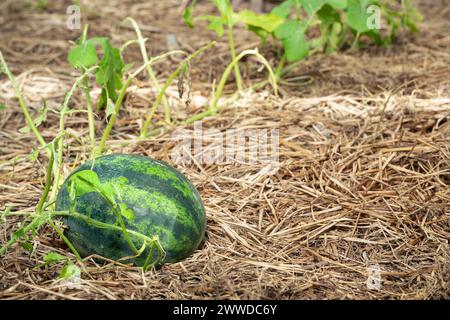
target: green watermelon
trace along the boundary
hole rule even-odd
[[[57,198],[56,211],[68,211],[72,205],[68,187],[70,176],[84,170],[91,170],[95,172],[102,185],[111,186],[119,196],[115,198],[117,205],[123,203],[132,212],[133,218],[122,218],[127,229],[136,231],[151,238],[157,235],[160,243],[165,252],[165,257],[159,264],[177,262],[189,256],[199,245],[204,235],[205,229],[205,211],[199,193],[187,178],[181,173],[164,162],[138,155],[114,154],[99,157],[80,166],[67,178],[62,186]],[[133,256],[133,252],[121,231],[102,228],[97,227],[79,218],[71,216],[63,216],[63,222],[67,228],[64,233],[82,257],[96,254],[114,260]],[[75,211],[100,222],[117,225],[117,217],[114,213],[112,206],[97,192],[89,192],[79,197],[74,204]],[[144,253],[127,261],[131,262],[138,266],[143,266],[150,251],[146,249]],[[141,248],[142,242],[131,239],[137,248]]]

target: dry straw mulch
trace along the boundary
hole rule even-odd
[[[284,87],[284,97],[274,97],[268,92],[255,93],[230,102],[219,115],[204,120],[203,127],[217,129],[222,132],[229,128],[262,129],[280,129],[280,154],[278,170],[269,175],[264,164],[195,164],[175,165],[190,178],[200,191],[207,211],[207,234],[201,248],[187,260],[144,274],[139,269],[112,263],[99,264],[88,262],[79,282],[72,287],[57,280],[58,265],[34,270],[46,253],[55,250],[72,257],[54,232],[45,227],[33,241],[35,249],[31,256],[17,245],[0,262],[0,299],[133,299],[176,298],[261,299],[361,299],[372,298],[411,299],[450,298],[450,82],[450,60],[448,26],[444,2],[440,10],[423,0],[420,5],[426,14],[436,19],[425,22],[423,34],[410,42],[397,45],[385,52],[379,49],[310,59],[304,63],[304,72],[316,79],[313,83],[294,91]],[[48,98],[50,108],[56,108],[73,78],[63,61],[68,48],[67,37],[37,47],[26,30],[42,23],[39,33],[50,22],[37,19],[35,12],[22,25],[0,20],[0,47],[24,86],[24,93],[30,105],[37,109],[41,96]],[[16,209],[32,211],[42,191],[46,159],[43,154],[35,163],[25,157],[36,144],[31,135],[17,133],[25,123],[12,97],[11,87],[4,78],[0,78],[0,99],[10,106],[0,117],[0,211],[7,205]],[[154,95],[147,83],[137,81],[131,89],[109,144],[112,151],[144,154],[172,163],[171,152],[176,145],[168,132],[146,141],[136,141],[139,123]],[[87,157],[86,118],[74,114],[68,123],[72,137],[67,142],[64,169],[66,175]],[[208,69],[209,59],[221,60],[219,55],[200,61],[193,76],[194,86],[191,110],[184,110],[183,101],[177,100],[175,87],[170,92],[170,100],[182,113],[198,111],[210,96],[202,77],[215,74]],[[97,8],[101,13],[133,15],[143,19],[142,4],[123,2],[123,10],[113,11],[107,6]],[[0,243],[4,242],[22,219],[12,217],[0,224]],[[46,139],[54,137],[57,131],[57,116],[50,112],[48,122],[40,129]],[[367,284],[370,268],[380,268],[382,284],[380,289],[368,289]],[[6,46],[18,38],[29,40],[29,46]],[[71,107],[83,109],[82,95],[77,95]],[[161,13],[175,5],[169,0]],[[104,127],[104,120],[97,119],[98,130]],[[185,40],[189,32],[178,27]],[[26,50],[36,50],[35,56],[30,56]],[[107,26],[97,25],[98,30],[108,30]],[[219,47],[226,59],[225,47]],[[151,29],[148,34],[162,32]]]

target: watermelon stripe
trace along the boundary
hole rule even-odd
[[[162,246],[166,252],[166,258],[163,262],[176,262],[191,254],[200,243],[204,233],[205,225],[205,218],[204,209],[199,195],[196,189],[181,173],[164,163],[147,157],[132,155],[116,155],[101,156],[93,162],[87,162],[74,171],[73,174],[82,170],[91,169],[95,171],[102,183],[111,185],[118,193],[115,201],[125,203],[134,213],[134,220],[123,219],[127,229],[136,231],[151,237],[158,235]],[[120,231],[94,228],[83,221],[66,216],[63,220],[69,228],[66,234],[83,256],[95,253],[115,260],[133,254]],[[110,205],[98,193],[89,193],[83,195],[77,200],[76,211],[97,220],[113,224],[117,221],[114,212]],[[67,187],[68,178],[60,190],[56,204],[57,210],[68,210],[70,203]],[[134,260],[135,265],[143,265],[146,253]],[[141,243],[136,243],[136,247],[140,247]]]

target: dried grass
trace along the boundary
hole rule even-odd
[[[276,128],[280,130],[280,165],[276,174],[267,176],[264,165],[196,164],[178,166],[193,182],[201,193],[207,212],[207,234],[201,248],[185,261],[144,274],[138,269],[111,262],[100,264],[91,261],[86,264],[81,281],[72,288],[57,279],[58,265],[40,269],[33,269],[49,251],[68,252],[55,233],[45,227],[33,241],[36,250],[31,256],[17,245],[0,262],[0,298],[5,299],[273,299],[448,299],[450,290],[450,84],[448,75],[450,62],[447,11],[428,7],[427,1],[421,1],[422,9],[435,20],[425,23],[424,34],[411,42],[383,51],[311,58],[302,65],[316,82],[293,91],[285,88],[285,97],[277,98],[265,92],[251,94],[229,104],[219,115],[205,120],[202,126],[223,131],[229,128]],[[0,22],[0,48],[23,84],[27,102],[36,109],[41,96],[47,96],[51,108],[57,108],[65,88],[69,87],[73,78],[64,61],[68,46],[64,40],[73,35],[52,34],[59,41],[37,44],[36,38],[47,36],[42,30],[54,30],[43,17],[50,13],[26,12],[22,25],[10,19]],[[34,163],[24,158],[35,145],[33,136],[16,132],[25,122],[11,99],[12,90],[3,77],[0,81],[0,101],[6,101],[11,107],[2,113],[0,120],[0,210],[8,205],[18,209],[32,211],[43,188],[44,156]],[[170,153],[175,145],[168,132],[146,141],[136,141],[139,120],[154,97],[147,83],[137,81],[129,94],[109,144],[112,151],[145,154],[171,163]],[[208,96],[205,79],[216,76],[209,66],[222,70],[220,59],[227,59],[225,46],[215,49],[225,54],[203,59],[195,67],[192,112],[201,108]],[[86,120],[81,116],[71,116],[68,124],[72,133],[80,139],[69,139],[64,165],[65,175],[86,158]],[[195,48],[206,32],[193,33],[181,28],[179,20],[148,23],[151,28],[145,32],[157,43],[163,36],[162,25],[167,24],[170,30],[182,30],[180,38]],[[111,5],[96,8],[100,13],[132,15],[139,21],[147,4],[107,1]],[[368,290],[366,283],[370,266],[380,266],[383,285],[380,290]],[[21,219],[12,217],[0,225],[0,243],[5,241]],[[42,131],[47,140],[57,133],[57,116],[51,113]],[[160,9],[152,12],[161,16],[173,9],[175,2],[159,3]],[[173,89],[170,101],[179,107],[181,116],[187,112]],[[95,32],[110,30],[110,25],[104,21],[94,26]],[[76,96],[73,108],[83,108],[82,96]],[[56,1],[54,12],[65,5]],[[97,120],[98,129],[104,126],[102,119]],[[122,10],[111,11],[118,5]],[[133,59],[140,61],[137,52]]]

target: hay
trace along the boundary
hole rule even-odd
[[[60,265],[35,269],[47,252],[56,251],[74,258],[51,229],[45,227],[33,241],[35,250],[31,256],[17,245],[0,261],[0,298],[5,299],[286,299],[448,299],[450,290],[450,94],[448,41],[446,11],[431,8],[422,0],[422,10],[434,20],[425,23],[423,34],[409,43],[399,44],[387,51],[376,49],[361,53],[349,53],[308,59],[299,71],[314,77],[314,83],[295,89],[284,88],[284,97],[278,98],[263,90],[228,103],[221,114],[204,120],[203,128],[215,128],[223,132],[229,128],[253,128],[280,129],[279,170],[269,176],[265,164],[240,165],[223,163],[208,165],[197,163],[176,166],[193,181],[203,198],[207,214],[207,234],[201,248],[185,261],[143,274],[139,269],[108,261],[104,265],[89,260],[79,282],[68,284],[56,279]],[[39,31],[49,29],[46,12],[16,13],[10,6],[11,17],[0,23],[0,48],[24,85],[25,96],[31,107],[37,111],[41,95],[48,97],[50,109],[55,110],[73,79],[64,59],[69,45],[60,39],[72,38],[76,35],[54,35],[60,41],[37,43],[35,39],[47,36]],[[44,154],[34,164],[25,157],[37,145],[31,135],[17,133],[25,123],[12,98],[12,89],[4,78],[0,78],[0,100],[10,105],[0,117],[0,210],[7,206],[32,212],[43,188],[45,160]],[[145,81],[137,81],[127,98],[109,144],[112,151],[145,154],[172,163],[171,152],[176,145],[169,131],[147,141],[136,141],[139,124],[155,94]],[[170,101],[180,109],[180,114],[198,111],[209,97],[208,77],[216,77],[227,59],[226,48],[220,44],[215,50],[224,54],[198,61],[194,66],[192,110],[185,110],[174,89],[170,91]],[[63,169],[66,175],[87,157],[87,124],[82,115],[72,115],[68,122],[69,129],[80,139],[69,138]],[[182,30],[180,38],[194,48],[207,32],[192,33],[181,27],[180,21],[168,15],[168,21],[147,25],[153,27],[145,32],[157,42],[163,38],[165,23],[172,32]],[[143,10],[152,4],[119,3],[110,6],[98,6],[95,11],[112,15],[133,15],[138,21],[144,17]],[[0,224],[0,243],[5,242],[22,219],[16,216]],[[48,120],[40,130],[48,141],[58,133],[57,116],[50,112]],[[381,271],[381,288],[368,289],[367,279],[374,268]],[[152,12],[163,15],[173,9],[174,2],[158,3],[159,9]],[[110,31],[110,23],[94,25],[95,32]],[[79,94],[71,107],[83,109],[83,99]],[[27,16],[21,24],[13,23],[15,14]],[[53,8],[57,13],[64,5],[57,1]],[[103,128],[104,122],[98,118],[97,129]],[[140,61],[139,55],[133,53],[128,57]],[[210,70],[211,59],[215,59],[214,70]],[[111,10],[113,6],[121,6],[121,10]],[[160,69],[163,78],[168,69]],[[17,46],[27,40],[28,46]]]

